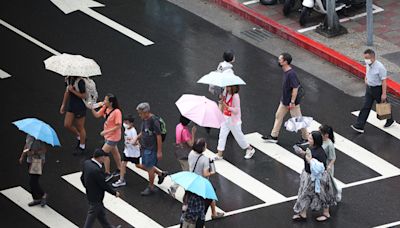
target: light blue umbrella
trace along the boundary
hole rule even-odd
[[[210,181],[207,179],[195,173],[186,171],[182,171],[169,176],[173,181],[181,186],[186,190],[198,195],[204,198],[216,200],[218,200],[214,189]]]
[[[13,124],[18,127],[18,129],[32,136],[36,139],[51,145],[54,146],[61,146],[58,138],[56,133],[52,127],[44,122],[38,119],[34,118],[28,118],[17,121],[14,121]]]

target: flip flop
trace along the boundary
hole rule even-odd
[[[330,219],[330,216],[329,216],[322,215],[318,217],[315,219],[319,222],[323,222],[326,221]]]
[[[293,216],[292,219],[294,221],[306,221],[307,219],[307,217],[303,217],[299,214],[297,214]]]

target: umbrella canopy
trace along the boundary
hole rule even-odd
[[[179,110],[182,115],[187,118],[194,122],[200,126],[205,127],[220,128],[221,124],[225,121],[225,119],[222,113],[215,102],[209,99],[204,96],[200,96],[189,94],[184,94],[175,103]]]
[[[230,86],[235,85],[246,85],[246,83],[238,76],[234,75],[233,71],[227,71],[221,72],[213,71],[206,75],[205,75],[198,80],[197,83],[207,84],[222,87]]]
[[[287,128],[285,129],[292,132],[296,132],[299,130],[303,128],[306,128],[310,126],[313,120],[313,118],[311,117],[302,116],[300,117],[293,117],[286,121],[284,125]]]
[[[182,171],[169,176],[176,183],[180,185],[186,190],[198,195],[206,199],[206,198],[209,199],[218,200],[214,189],[210,181],[207,179],[195,173],[186,171]]]
[[[63,53],[64,54],[52,56],[44,61],[45,69],[55,72],[63,76],[71,76],[88,77],[97,75],[101,75],[101,71],[99,66],[94,60],[84,57],[80,55],[74,55]]]
[[[44,122],[35,118],[27,118],[17,121],[13,122],[14,125],[18,127],[18,129],[32,136],[36,139],[51,145],[54,146],[60,146],[60,143],[56,133],[53,128]]]

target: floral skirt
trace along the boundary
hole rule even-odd
[[[298,197],[293,209],[295,213],[299,213],[304,210],[310,208],[313,210],[321,210],[321,209],[336,205],[336,193],[337,195],[336,189],[333,184],[333,180],[330,174],[325,171],[320,180],[321,187],[320,189],[320,193],[315,193],[315,183],[311,179],[311,175],[304,170],[300,175],[300,186],[298,192]]]

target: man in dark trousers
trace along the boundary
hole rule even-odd
[[[106,213],[105,208],[102,201],[103,201],[105,191],[118,197],[121,196],[119,192],[115,190],[105,182],[105,174],[102,169],[102,165],[104,161],[105,156],[109,156],[104,151],[100,149],[96,149],[93,155],[92,159],[84,161],[83,171],[81,177],[82,183],[86,189],[86,192],[89,203],[89,208],[86,220],[83,228],[88,228],[92,227],[95,220],[97,218],[101,225],[105,228],[113,228],[116,227],[110,224],[106,217]]]
[[[360,133],[364,133],[364,127],[366,123],[371,109],[375,100],[377,103],[386,102],[387,100],[387,71],[383,64],[380,61],[376,60],[375,53],[372,49],[368,49],[364,51],[364,59],[366,66],[366,74],[364,79],[366,86],[366,90],[364,98],[364,105],[360,111],[359,115],[355,124],[351,125],[352,129]],[[387,119],[384,128],[390,127],[395,122],[392,115],[391,118]]]

